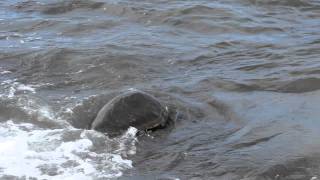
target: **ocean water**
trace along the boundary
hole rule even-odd
[[[0,5],[0,180],[77,179],[125,179],[236,180],[320,180],[320,110],[320,0],[140,0],[134,1],[118,0],[1,0]],[[132,88],[151,93],[176,113],[176,119],[172,127],[161,129],[148,135],[136,136],[137,130],[132,127],[121,136],[112,138],[88,128],[102,106],[115,96]]]

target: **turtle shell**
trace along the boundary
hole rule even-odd
[[[122,132],[126,130],[131,126],[136,128],[139,130],[145,130],[155,128],[160,126],[164,126],[167,122],[168,118],[168,110],[153,96],[141,91],[129,91],[114,98],[103,107],[99,112],[97,116],[93,122],[91,126],[92,129],[102,132],[106,132],[110,135],[118,135]]]

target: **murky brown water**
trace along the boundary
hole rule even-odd
[[[39,169],[41,173],[18,173],[7,167],[17,167],[13,162],[7,166],[0,162],[0,177],[9,179],[33,177],[37,179],[75,179],[81,173],[85,179],[104,179],[122,177],[119,179],[170,179],[261,180],[266,179],[307,180],[320,178],[320,118],[320,2],[316,0],[197,0],[191,1],[141,0],[137,1],[115,0],[73,0],[69,1],[55,0],[5,0],[0,2],[0,133],[4,134],[2,140],[18,143],[19,135],[9,135],[8,127],[28,138],[27,143],[39,131],[49,137],[52,133],[60,137],[59,143],[70,142],[80,142],[81,147],[86,147],[74,158],[71,150],[68,156],[79,164],[66,165],[67,160],[53,161],[36,166],[32,171]],[[140,89],[148,92],[179,112],[174,127],[156,132],[151,136],[140,137],[137,142],[133,141],[130,132],[121,139],[110,139],[85,130],[101,107],[114,96],[130,88]],[[105,161],[106,156],[123,157],[122,161]],[[80,164],[91,161],[94,171],[87,170]],[[0,146],[0,154],[8,155],[6,149]],[[43,145],[47,140],[41,139],[36,142]],[[35,127],[26,128],[25,122]],[[0,161],[16,162],[6,158]],[[131,153],[133,147],[137,153]],[[73,137],[66,140],[65,136]]]

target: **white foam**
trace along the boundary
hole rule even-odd
[[[15,37],[23,37],[23,35],[18,33],[14,33],[10,36]]]
[[[38,83],[40,84],[36,84],[32,85],[32,88],[36,88],[45,87],[52,86],[55,84],[49,83]]]
[[[129,88],[128,91],[140,91],[138,89],[134,88]]]
[[[13,87],[10,87],[8,95],[8,98],[13,98],[16,91],[17,90]]]
[[[5,71],[7,70],[0,72],[1,75],[13,73],[10,71]]]
[[[2,97],[3,96],[7,96],[9,98],[13,98],[17,92],[22,91],[24,93],[30,92],[34,94],[35,92],[36,94],[36,89],[32,86],[34,85],[28,85],[21,83],[17,82],[16,79],[12,79],[10,80],[6,80],[1,82],[2,89],[0,89],[0,91]],[[1,91],[5,91],[3,92],[1,92]]]
[[[102,147],[95,147],[94,141],[102,138],[106,141],[112,141],[101,134],[90,130],[68,129],[43,130],[37,129],[31,124],[16,124],[11,121],[0,124],[0,177],[4,175],[10,175],[20,177],[44,179],[78,179],[113,178],[118,177],[122,175],[122,170],[127,169],[132,167],[132,161],[121,158],[121,155],[108,146]],[[121,144],[125,137],[134,137],[136,130],[131,127],[126,134],[116,141]],[[94,148],[101,148],[105,151],[95,153]],[[64,139],[67,135],[71,140]],[[129,141],[129,139],[124,140]]]
[[[19,84],[17,88],[17,90],[25,91],[29,91],[33,93],[35,93],[36,92],[34,87],[33,89],[33,87],[22,84]]]
[[[55,120],[57,119],[54,114],[52,110],[45,103],[40,101],[40,99],[34,99],[31,97],[21,97],[18,99],[17,106],[18,106],[30,115],[35,115],[39,118],[37,118],[39,121],[44,120]]]
[[[136,153],[136,148],[135,144],[137,141],[136,135],[138,131],[137,129],[133,127],[129,127],[126,133],[120,137],[118,141],[120,142],[119,149],[116,151],[119,152],[122,156],[127,157],[128,155],[132,155]]]
[[[65,108],[65,112],[64,110],[65,113],[73,114],[74,113],[72,109],[73,108]]]
[[[1,85],[10,84],[16,81],[18,79],[12,79],[10,80],[6,80],[1,83]]]

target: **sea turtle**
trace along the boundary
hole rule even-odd
[[[98,112],[97,116],[91,125],[91,129],[106,133],[110,136],[114,136],[119,135],[130,127],[134,127],[141,131],[151,130],[156,128],[160,128],[166,126],[169,116],[168,108],[163,106],[156,98],[151,95],[141,91],[136,90],[132,90],[117,96],[110,101]]]

